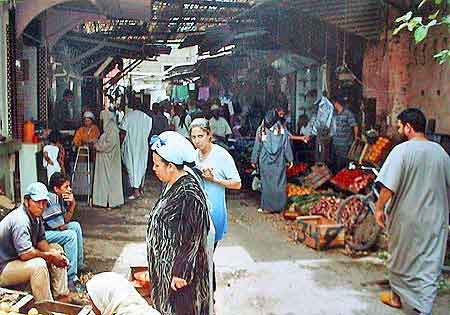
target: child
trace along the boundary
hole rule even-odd
[[[48,137],[49,143],[44,147],[43,152],[43,165],[47,170],[47,178],[49,183],[51,177],[54,173],[62,171],[61,165],[62,165],[60,157],[60,143],[59,145],[60,135],[58,131],[52,131]]]

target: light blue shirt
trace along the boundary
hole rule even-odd
[[[236,182],[241,182],[239,174],[234,161],[230,154],[225,149],[213,143],[213,148],[206,158],[200,160],[199,151],[197,151],[197,157],[196,164],[200,170],[212,168],[214,177],[221,180],[230,180]],[[227,232],[228,228],[227,210],[225,196],[225,187],[216,183],[211,182],[204,180],[204,190],[206,191],[208,200],[211,204],[211,217],[216,230],[215,241],[221,240]]]

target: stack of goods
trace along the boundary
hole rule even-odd
[[[308,164],[301,162],[301,163],[293,165],[292,167],[287,169],[286,174],[287,172],[287,177],[295,177],[300,175],[304,173],[308,168]]]
[[[317,164],[311,167],[311,172],[308,176],[304,178],[304,184],[314,189],[318,188],[328,181],[331,177],[332,176],[331,172],[326,165],[322,164]]]
[[[342,200],[334,196],[322,196],[319,200],[314,206],[310,208],[310,212],[309,210],[310,215],[319,215],[336,222],[336,213]]]
[[[374,177],[373,175],[362,170],[358,169],[351,170],[347,169],[344,169],[339,172],[331,179],[331,183],[340,189],[356,193],[360,192],[361,190],[365,188],[373,181]]]
[[[387,138],[383,137],[379,137],[376,142],[376,143],[370,146],[365,153],[364,156],[363,160],[366,161],[370,162],[374,164],[379,165],[387,155],[392,145],[392,142]]]

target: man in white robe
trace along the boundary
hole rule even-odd
[[[121,123],[120,128],[123,133],[125,133],[125,136],[122,148],[122,158],[127,170],[132,193],[128,199],[136,199],[141,195],[141,191],[147,167],[149,144],[148,140],[152,127],[152,118],[138,108],[126,114]]]

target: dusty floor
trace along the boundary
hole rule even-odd
[[[378,302],[377,295],[384,288],[374,285],[364,286],[360,283],[384,279],[385,271],[379,260],[375,258],[349,259],[338,251],[317,252],[291,240],[290,232],[286,231],[284,220],[256,213],[257,196],[246,193],[229,195],[229,232],[227,238],[220,243],[215,255],[216,267],[218,278],[218,289],[216,293],[216,315],[255,315],[334,314],[375,314],[379,315],[404,314],[400,311],[393,310]],[[78,216],[85,234],[85,248],[87,263],[96,272],[113,270],[127,275],[130,265],[146,265],[146,257],[144,240],[148,213],[158,195],[159,185],[152,181],[146,188],[145,198],[128,203],[120,209],[111,210],[81,207]],[[450,315],[450,292],[440,293],[435,306],[434,315]]]

